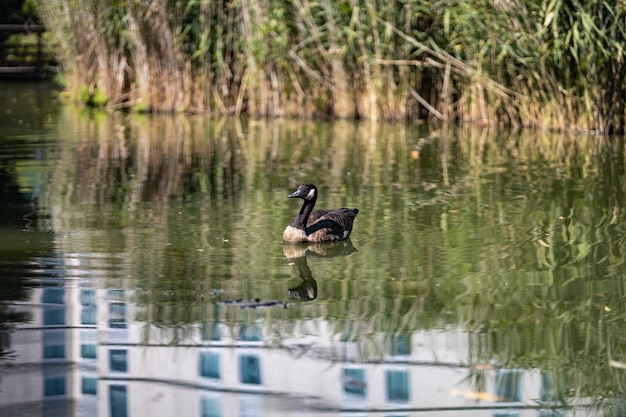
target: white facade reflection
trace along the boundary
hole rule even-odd
[[[540,402],[549,402],[550,379],[538,372],[515,370],[494,370],[487,366],[481,372],[483,384],[478,388],[472,371],[465,366],[468,335],[461,330],[416,332],[410,335],[377,335],[385,349],[375,360],[360,354],[362,347],[351,341],[342,341],[324,320],[304,322],[298,328],[315,328],[315,334],[294,334],[277,344],[267,340],[263,321],[231,328],[218,323],[199,324],[187,338],[176,343],[164,342],[168,329],[146,329],[145,323],[133,321],[132,292],[114,289],[99,289],[69,285],[65,287],[44,287],[33,290],[31,301],[15,307],[32,313],[34,320],[10,334],[9,346],[17,353],[12,365],[1,370],[0,411],[14,414],[118,417],[145,415],[179,415],[205,417],[239,416],[244,417],[280,416],[353,415],[416,416],[425,411],[439,415],[500,415],[538,416],[562,414],[536,408]]]

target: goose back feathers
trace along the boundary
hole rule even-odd
[[[350,236],[354,220],[359,211],[358,209],[351,209],[345,208],[329,210],[313,210],[317,199],[317,188],[312,184],[302,184],[296,191],[288,196],[290,198],[299,198],[303,199],[303,204],[299,213],[286,228],[283,234],[283,241],[287,243],[301,243],[334,241],[338,241],[346,239]]]

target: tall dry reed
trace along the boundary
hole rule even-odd
[[[372,119],[431,119],[443,122],[475,122],[492,125],[531,126],[561,130],[592,130],[599,133],[623,132],[625,124],[624,46],[626,39],[626,8],[606,2],[554,0],[543,2],[484,0],[410,0],[401,3],[378,0],[228,0],[142,1],[53,0],[40,3],[40,12],[59,43],[68,89],[92,105],[166,112],[187,111],[214,114],[334,117]]]

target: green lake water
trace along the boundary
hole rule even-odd
[[[0,84],[0,415],[129,416],[146,415],[227,416],[506,416],[624,415],[626,359],[626,266],[625,160],[623,139],[586,135],[566,136],[540,132],[502,132],[474,129],[437,129],[429,125],[314,121],[222,119],[177,115],[134,115],[92,112],[61,103],[47,84]],[[333,245],[283,245],[281,232],[299,210],[300,202],[286,196],[306,181],[318,185],[318,208],[358,207],[351,240]]]

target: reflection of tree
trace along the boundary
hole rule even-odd
[[[289,289],[289,296],[302,301],[309,301],[314,300],[317,296],[317,282],[313,277],[307,261],[307,256],[312,256],[328,258],[348,255],[356,250],[350,240],[347,241],[300,245],[291,245],[287,244],[283,245],[283,253],[297,268],[302,282],[297,286]]]
[[[0,167],[0,193],[2,197],[0,201],[0,219],[3,228],[0,232],[3,236],[0,250],[0,365],[4,359],[9,359],[13,356],[10,347],[10,332],[17,324],[29,321],[31,317],[31,313],[18,311],[10,305],[17,301],[26,301],[29,297],[33,284],[24,278],[23,265],[28,265],[28,261],[23,261],[24,256],[28,257],[28,250],[33,248],[21,246],[23,230],[27,223],[26,216],[30,214],[32,210],[29,203],[20,192],[14,176],[8,169]]]
[[[459,277],[452,310],[458,315],[458,320],[470,331],[469,358],[474,364],[495,363],[497,367],[520,369],[540,369],[551,378],[550,396],[563,401],[573,397],[583,398],[616,397],[623,388],[623,371],[610,367],[611,357],[623,363],[626,357],[623,301],[626,294],[624,283],[626,244],[623,229],[626,219],[624,208],[624,186],[623,141],[575,143],[539,141],[533,144],[524,136],[517,146],[519,162],[532,167],[517,170],[517,175],[507,171],[499,172],[487,166],[482,167],[470,193],[460,196],[458,206],[466,209],[447,218],[448,230],[445,234],[450,275]],[[475,241],[481,252],[472,250],[462,263],[463,254],[453,248],[468,248],[467,241],[475,233],[480,233]],[[590,155],[594,162],[581,173],[581,161]],[[554,152],[540,153],[549,146]]]
[[[5,167],[0,167],[0,194],[2,197],[0,201],[0,220],[3,227],[21,228],[24,227],[24,216],[30,212],[29,203],[19,191],[19,188],[13,172]]]

